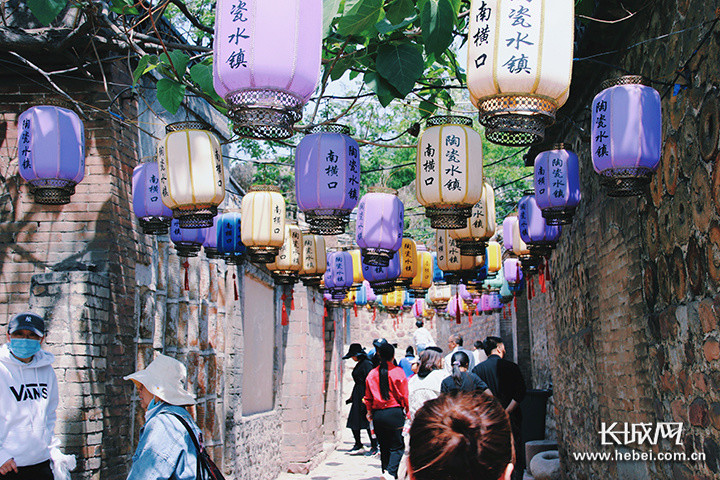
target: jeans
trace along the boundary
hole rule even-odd
[[[375,431],[379,444],[382,470],[387,472],[397,478],[399,465],[401,459],[405,449],[402,433],[405,420],[405,415],[401,407],[393,407],[385,409],[373,411],[373,420]]]

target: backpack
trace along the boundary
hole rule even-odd
[[[199,442],[192,428],[182,416],[178,414],[170,412],[165,412],[172,415],[178,419],[186,429],[192,441],[196,448],[197,456],[197,471],[196,476],[197,480],[225,480],[225,479],[220,470],[211,459],[204,448]]]

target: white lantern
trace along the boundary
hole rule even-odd
[[[460,249],[461,255],[466,256],[473,256],[482,255],[485,251],[486,243],[495,233],[496,227],[495,204],[495,197],[493,188],[487,183],[485,183],[480,201],[475,204],[472,209],[471,216],[468,220],[465,228],[450,231],[451,238],[455,239]]]
[[[300,271],[300,278],[305,286],[319,286],[327,267],[326,249],[324,237],[306,232],[304,232],[302,238],[303,242],[302,263],[302,267]]]
[[[474,269],[478,264],[478,260],[476,256],[464,256],[460,254],[460,250],[455,240],[451,238],[449,230],[436,230],[436,242],[438,267],[444,272],[444,279],[449,283],[458,283]]]
[[[285,201],[278,187],[265,185],[254,185],[247,194],[243,197],[241,205],[241,216],[243,220],[241,227],[241,241],[247,247],[248,253],[252,262],[265,264],[273,261],[283,244],[285,236]]]
[[[274,262],[266,264],[267,268],[272,272],[273,277],[278,284],[293,284],[297,282],[299,278],[299,274],[302,268],[303,236],[299,227],[295,224],[285,224],[285,238],[283,244],[275,258]]]

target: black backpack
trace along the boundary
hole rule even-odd
[[[170,412],[164,412],[171,414],[179,420],[186,429],[196,448],[197,456],[197,471],[196,476],[197,480],[225,480],[225,479],[220,470],[215,464],[209,456],[203,446],[201,446],[191,427],[181,415]]]

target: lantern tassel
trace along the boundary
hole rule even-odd
[[[354,304],[353,307],[354,313],[354,315],[357,319],[358,315],[358,311],[357,304]]]
[[[372,323],[375,323],[376,319],[376,315],[377,311],[375,307],[373,307],[373,312]]]
[[[515,296],[513,300],[514,307],[516,314],[517,312],[517,296]]]
[[[290,310],[293,311],[294,311],[295,307],[294,302],[294,290],[295,289],[291,288],[291,292],[290,293],[291,297],[291,301]]]
[[[457,324],[461,324],[461,308],[459,302],[459,295],[460,294],[456,293],[456,322]]]
[[[237,301],[239,300],[238,287],[237,289],[236,275],[234,272],[232,277],[233,279],[234,298],[236,302]]]
[[[323,319],[327,318],[328,314],[327,310],[327,306],[325,304],[324,306],[324,310]]]
[[[543,264],[539,270],[539,282],[541,289],[541,293],[546,293],[546,284],[545,267],[545,263],[543,260]]]
[[[288,315],[286,307],[286,296],[284,293],[281,297],[281,324],[282,326],[286,326],[289,324],[288,319]]]
[[[474,306],[473,304],[473,308],[469,308],[468,310],[469,326],[471,326],[472,328],[473,320],[473,312]]]
[[[183,266],[185,271],[184,274],[184,287],[185,291],[189,291],[189,262],[190,261],[186,260],[185,261],[182,265]]]

